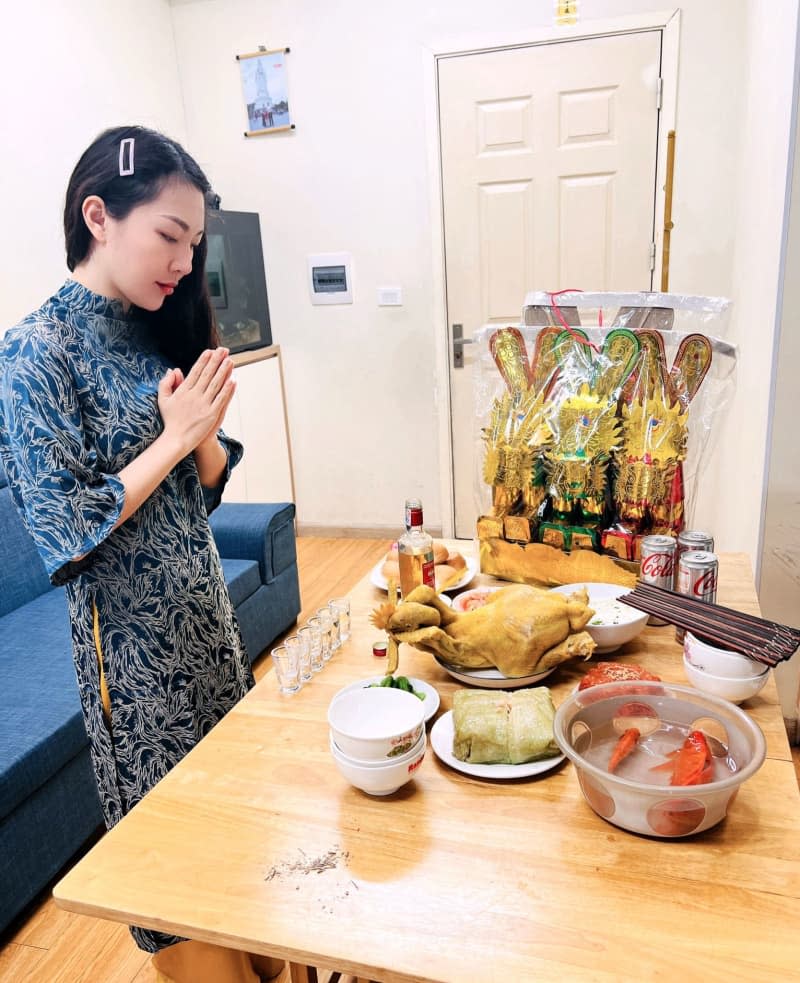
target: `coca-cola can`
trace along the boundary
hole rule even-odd
[[[650,535],[643,538],[640,545],[641,560],[640,571],[640,581],[667,589],[673,589],[674,583],[674,572],[677,543],[673,537],[665,535]],[[666,620],[651,615],[648,619],[648,624],[661,626],[667,624]]]
[[[682,554],[690,550],[708,551],[713,552],[714,548],[714,540],[713,536],[703,531],[697,530],[684,530],[677,535],[677,554],[675,562],[675,589],[678,589],[677,584],[679,561]]]
[[[716,603],[718,571],[718,558],[713,552],[702,550],[688,550],[679,556],[678,567],[678,591],[683,594],[710,604]],[[676,627],[676,640],[683,642],[685,631]]]

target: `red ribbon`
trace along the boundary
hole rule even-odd
[[[566,331],[576,340],[583,344],[588,346],[599,354],[602,349],[577,332],[567,323],[559,306],[555,298],[565,293],[570,293],[575,292],[579,293],[583,291],[572,288],[567,288],[562,290],[553,292],[547,292],[550,298],[551,306],[555,313],[557,318]],[[603,328],[603,320],[602,309],[599,310],[599,326]]]

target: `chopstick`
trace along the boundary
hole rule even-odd
[[[688,598],[683,595],[657,588],[653,591],[650,585],[643,585],[644,589],[624,600],[638,609],[658,614],[675,624],[725,647],[739,652],[756,661],[772,666],[792,655],[800,641],[800,633],[796,638],[786,637],[782,627],[735,611]]]
[[[630,594],[620,596],[618,600],[641,611],[661,617],[675,625],[703,638],[771,667],[790,658],[800,645],[800,631],[725,607],[707,603],[671,590],[640,582]]]
[[[800,632],[729,609],[699,601],[674,592],[647,585],[639,585],[636,591],[624,601],[639,609],[658,614],[675,624],[743,654],[757,661],[771,665],[791,657],[800,642]]]

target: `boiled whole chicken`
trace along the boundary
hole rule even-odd
[[[491,593],[484,606],[462,613],[454,611],[428,586],[417,586],[399,605],[385,604],[373,612],[372,623],[388,632],[389,673],[397,668],[397,645],[402,642],[435,655],[451,665],[469,669],[497,668],[504,676],[517,677],[544,671],[574,657],[589,659],[596,645],[584,628],[594,613],[588,604],[588,595],[585,590],[567,596],[540,590],[527,585],[511,585]]]

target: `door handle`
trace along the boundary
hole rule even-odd
[[[463,346],[467,344],[473,344],[474,340],[463,337],[463,324],[452,324],[452,331],[453,359],[453,367],[457,369],[462,368],[464,363],[463,352]]]

